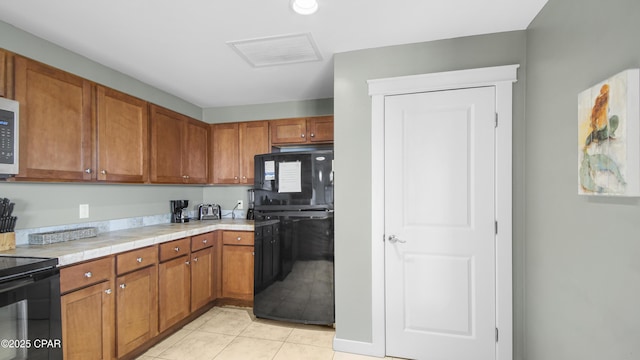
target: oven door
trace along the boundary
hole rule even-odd
[[[59,270],[55,268],[30,274],[0,283],[0,360],[27,359],[62,359]]]

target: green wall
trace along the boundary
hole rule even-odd
[[[218,123],[274,119],[296,117],[316,116],[333,114],[333,98],[322,99],[262,104],[209,108],[203,109],[203,120],[210,123]]]
[[[551,0],[527,30],[526,144],[526,199],[524,211],[526,215],[526,313],[526,360],[566,359],[597,360],[608,359],[639,359],[640,352],[640,202],[637,198],[591,197],[577,195],[577,94],[625,69],[640,67],[640,20],[640,2],[636,0]]]
[[[367,80],[371,79],[501,65],[520,64],[519,81],[514,86],[514,276],[515,293],[514,297],[516,329],[522,329],[523,297],[523,249],[524,245],[523,202],[524,183],[522,162],[524,155],[524,80],[526,34],[523,30],[495,34],[389,47],[336,54],[334,74],[335,157],[336,185],[335,194],[336,214],[335,235],[336,335],[339,339],[371,343],[371,203],[370,199],[371,157],[371,100],[368,94]],[[516,347],[520,348],[523,342],[522,334],[516,330]]]

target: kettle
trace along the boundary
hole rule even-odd
[[[216,220],[221,219],[222,215],[220,205],[214,204],[198,204],[197,207],[198,220]]]

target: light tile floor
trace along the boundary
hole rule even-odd
[[[254,318],[251,308],[215,307],[210,310],[140,356],[136,360],[231,360],[235,359],[252,360],[286,360],[290,359],[301,360],[362,360],[378,358],[332,351],[332,343],[335,332],[332,327],[296,324]]]

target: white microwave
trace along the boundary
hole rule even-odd
[[[0,178],[6,177],[17,174],[19,169],[19,133],[19,102],[0,97]]]

